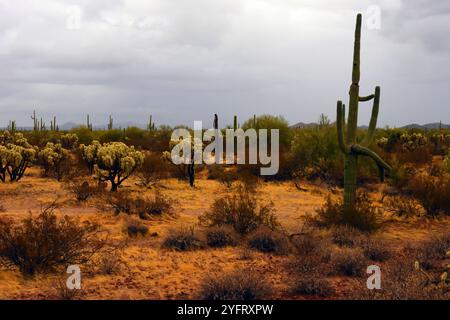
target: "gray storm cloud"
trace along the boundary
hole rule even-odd
[[[16,119],[19,126],[30,125],[29,116],[34,108],[44,117],[57,116],[60,122],[83,122],[87,112],[96,123],[105,123],[108,115],[112,113],[117,121],[131,121],[143,123],[150,113],[159,123],[176,124],[182,123],[191,124],[195,119],[211,122],[212,114],[219,113],[222,122],[231,122],[232,114],[239,114],[242,120],[255,114],[269,113],[284,115],[291,123],[315,121],[321,112],[334,118],[336,99],[346,99],[351,72],[351,55],[355,14],[375,5],[381,8],[381,30],[365,29],[363,34],[362,91],[370,93],[376,85],[382,85],[382,104],[380,125],[400,125],[413,122],[450,122],[450,110],[444,97],[450,85],[450,2],[443,0],[428,1],[414,0],[367,1],[297,0],[174,0],[130,1],[108,0],[84,1],[20,0],[12,1],[0,0],[0,126],[4,126],[9,120]],[[367,122],[369,111],[363,109],[361,122]]]

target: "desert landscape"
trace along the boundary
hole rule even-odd
[[[450,126],[440,121],[423,126],[379,127],[378,118],[389,111],[383,108],[381,86],[376,86],[366,97],[361,93],[365,88],[362,75],[363,14],[357,14],[354,29],[351,77],[348,103],[338,99],[334,115],[319,114],[317,122],[292,124],[284,116],[265,112],[233,116],[222,119],[220,109],[207,113],[212,128],[197,128],[198,121],[176,125],[156,124],[154,115],[148,115],[147,125],[121,125],[126,119],[109,115],[107,125],[94,125],[88,113],[83,124],[74,125],[60,124],[56,116],[44,117],[38,109],[27,115],[28,125],[20,128],[13,119],[0,132],[0,300],[448,300],[450,295]],[[367,125],[362,125],[363,115],[370,117]],[[363,109],[367,102],[369,113]]]

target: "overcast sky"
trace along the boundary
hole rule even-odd
[[[237,114],[242,121],[256,113],[282,114],[291,123],[316,121],[321,112],[335,119],[336,99],[348,100],[348,87],[350,83],[355,13],[362,12],[367,22],[374,11],[368,7],[375,5],[381,8],[380,30],[376,28],[377,24],[365,25],[363,32],[361,92],[365,95],[372,93],[376,85],[382,86],[382,101],[379,124],[397,126],[409,123],[450,122],[450,0],[386,0],[382,1],[344,0],[83,0],[66,1],[45,0],[0,0],[0,127],[15,118],[19,126],[31,126],[30,116],[33,108],[48,121],[55,114],[60,124],[69,121],[83,123],[88,112],[96,125],[106,123],[107,115],[112,114],[116,122],[131,121],[145,123],[150,113],[159,124],[191,124],[195,120],[204,120],[210,125],[214,113],[219,113],[221,124],[231,123],[232,115]],[[368,123],[370,105],[361,106],[360,124]]]

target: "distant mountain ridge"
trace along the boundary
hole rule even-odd
[[[398,129],[413,129],[428,130],[439,129],[441,125],[442,130],[443,129],[450,129],[450,124],[441,124],[438,122],[434,122],[436,123],[430,123],[422,125],[418,124],[415,123],[406,125],[401,127],[398,127]],[[313,128],[318,126],[318,123],[306,123],[300,122],[289,127],[294,128],[301,128],[299,129],[308,128]],[[364,126],[359,126],[360,129],[368,129],[368,125],[362,125]]]

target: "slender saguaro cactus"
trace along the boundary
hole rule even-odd
[[[373,159],[379,168],[381,179],[383,182],[385,171],[389,172],[392,168],[374,152],[368,148],[373,140],[377,124],[377,119],[379,110],[380,96],[380,87],[375,87],[375,93],[366,97],[359,96],[360,68],[361,27],[362,25],[362,14],[357,14],[354,48],[352,83],[350,89],[350,93],[348,121],[346,131],[345,128],[345,105],[340,101],[337,102],[337,122],[338,140],[340,148],[345,155],[344,178],[344,210],[348,210],[354,208],[356,198],[357,178],[357,164],[358,156],[367,156]],[[357,123],[359,102],[365,102],[373,100],[373,104],[372,113],[368,130],[367,135],[360,145],[356,140],[357,132]]]
[[[154,122],[152,120],[152,115],[149,116],[149,121],[147,126],[147,130],[150,131],[154,131],[156,127]]]
[[[85,120],[87,120],[86,124],[88,129],[91,131],[92,131],[92,125],[90,121],[90,117],[88,113],[87,115],[87,119]]]
[[[109,121],[108,125],[107,129],[108,127],[108,130],[112,130],[113,128],[113,119],[111,115],[109,117]]]
[[[31,115],[31,119],[33,120],[33,131],[37,131],[39,130],[39,126],[38,119],[37,120],[35,109],[32,116]]]
[[[238,128],[238,120],[236,115],[234,115],[233,129],[236,131]]]

